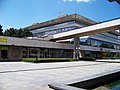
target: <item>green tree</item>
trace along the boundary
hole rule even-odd
[[[19,37],[20,38],[25,37],[32,36],[32,33],[27,29],[20,29],[22,28],[18,29],[10,28],[11,29],[7,29],[4,33],[5,37],[6,36]]]
[[[16,30],[18,29],[11,28],[6,30],[5,29],[4,35],[7,36],[16,37]]]
[[[3,30],[1,24],[0,27],[0,35],[3,35]]]
[[[27,37],[32,36],[32,32],[31,32],[27,29],[23,29],[23,34],[22,32],[23,36],[23,37]]]
[[[19,28],[21,29],[16,30],[16,37],[22,38],[23,36],[24,38],[23,33],[23,29]]]

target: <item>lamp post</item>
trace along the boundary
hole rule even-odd
[[[81,56],[80,53],[81,55],[80,51],[80,47],[76,47],[77,54],[76,52],[77,56],[76,54],[78,61],[80,56]]]

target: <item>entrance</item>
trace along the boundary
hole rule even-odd
[[[1,50],[1,59],[7,59],[8,57],[8,50]]]

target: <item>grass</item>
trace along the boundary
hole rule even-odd
[[[37,63],[44,62],[65,62],[76,61],[78,59],[68,58],[22,58],[22,61],[27,62]]]

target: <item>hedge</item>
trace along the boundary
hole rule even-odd
[[[22,58],[22,61],[27,62],[39,63],[42,62],[63,62],[72,61],[76,61],[78,59],[68,58]]]
[[[97,59],[90,57],[82,57],[84,58],[79,58],[79,60],[88,61],[95,61]]]

